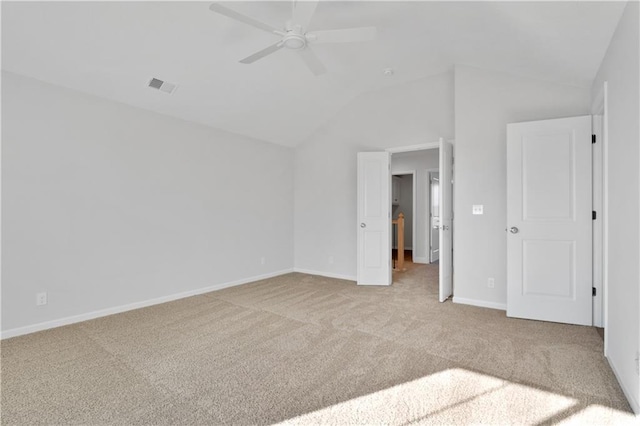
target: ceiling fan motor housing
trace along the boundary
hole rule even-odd
[[[283,38],[283,43],[286,48],[295,50],[304,48],[307,42],[305,36],[296,32],[292,30],[287,32],[287,33]]]
[[[282,41],[285,47],[289,49],[296,50],[304,48],[307,44],[307,40],[302,30],[302,25],[295,24],[291,21],[287,21],[285,28],[286,33],[283,37]]]

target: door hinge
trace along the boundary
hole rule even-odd
[[[592,220],[596,220],[597,219],[597,215],[596,211],[592,211]]]
[[[592,296],[596,296],[597,291],[595,287],[592,287]]]
[[[592,144],[595,144],[596,142],[596,135],[594,134],[592,134]]]

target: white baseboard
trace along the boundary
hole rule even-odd
[[[607,360],[615,376],[623,391],[623,392],[627,399],[633,411],[636,415],[636,417],[640,418],[640,405],[638,401],[634,399],[632,394],[628,388],[622,380],[620,375],[617,369],[611,359],[607,357]]]
[[[325,276],[323,277],[333,278],[351,281],[357,281],[357,277],[355,276],[346,275],[327,272],[317,271],[300,268],[294,268],[294,272],[302,273],[312,275]]]
[[[473,299],[463,298],[453,296],[453,303],[463,304],[481,307],[494,309],[506,311],[506,304],[499,303]]]
[[[413,259],[413,263],[425,264],[429,264],[429,258],[427,257],[414,257]]]
[[[293,272],[292,268],[228,282],[188,291],[118,306],[49,321],[22,327],[11,329],[1,332],[0,339],[5,339],[72,324],[119,313],[164,303],[193,296],[244,284],[278,276]]]

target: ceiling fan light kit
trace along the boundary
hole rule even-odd
[[[316,75],[324,74],[327,70],[311,48],[309,44],[326,43],[357,42],[372,41],[376,36],[376,27],[363,27],[333,30],[314,31],[310,33],[306,32],[319,1],[299,1],[293,0],[291,20],[286,23],[284,31],[216,3],[210,4],[210,10],[262,30],[281,37],[279,41],[241,60],[240,63],[250,64],[283,48],[298,51],[302,59],[310,70]]]
[[[296,50],[301,49],[305,47],[307,43],[306,39],[304,35],[300,34],[290,31],[283,37],[282,41],[285,47],[289,49]]]

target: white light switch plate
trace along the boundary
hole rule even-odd
[[[482,215],[483,213],[483,205],[473,205],[472,208],[472,214],[475,215]]]

